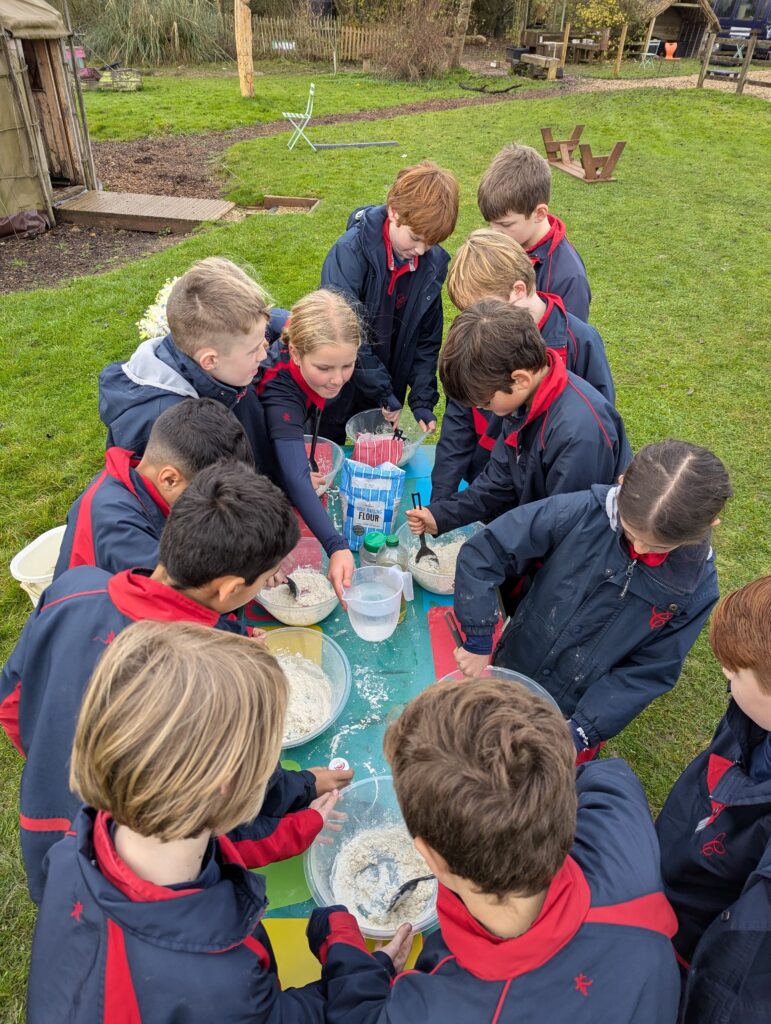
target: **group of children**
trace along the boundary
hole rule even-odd
[[[771,1020],[771,576],[725,597],[712,617],[710,638],[732,698],[711,746],[686,769],[653,827],[640,783],[620,760],[594,760],[601,746],[672,685],[719,596],[710,535],[732,490],[727,470],[711,451],[685,441],[651,443],[632,457],[601,336],[587,323],[591,293],[583,263],[550,208],[550,168],[532,148],[510,145],[494,159],[479,185],[478,205],[489,227],[474,231],[451,259],[439,244],[455,230],[460,190],[452,174],[427,161],[400,172],[383,205],[357,209],[323,264],[320,287],[286,311],[272,310],[258,284],[225,258],[203,259],[175,283],[167,304],[168,332],[101,373],[99,411],[108,431],[105,465],[72,506],[54,580],[31,616],[0,677],[0,723],[25,760],[20,797],[22,850],[32,899],[40,905],[29,985],[29,1021],[321,1021],[362,1024],[424,1020],[720,1024]],[[299,535],[295,508],[329,557],[329,578],[342,599],[355,562],[318,495],[303,439],[310,432],[341,442],[349,416],[375,406],[395,428],[406,400],[423,431],[436,427],[437,368],[446,396],[429,506],[407,513],[412,532],[438,535],[475,520],[485,525],[460,549],[454,604],[464,639],[454,656],[467,681],[428,687],[389,728],[384,746],[407,827],[438,883],[439,930],[428,938],[414,971],[403,971],[412,935],[407,923],[383,949],[370,953],[346,907],[319,908],[308,923],[308,942],[322,963],[321,982],[282,992],[263,916],[265,882],[249,870],[303,852],[325,827],[345,827],[335,803],[354,772],[320,767],[294,773],[278,766],[287,695],[284,675],[236,613],[275,577]],[[480,676],[491,661],[536,679],[559,706]],[[458,312],[442,348],[444,279]],[[508,620],[494,648],[501,602]]]

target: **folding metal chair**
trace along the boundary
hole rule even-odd
[[[641,54],[640,61],[641,68],[644,67],[653,67],[654,58],[660,59],[660,52],[661,40],[655,39],[650,39],[647,50]]]
[[[290,122],[295,130],[292,134],[288,143],[288,149],[292,150],[301,137],[305,140],[312,150],[316,153],[316,148],[304,132],[312,116],[315,90],[315,84],[311,82],[305,111],[303,113],[289,112],[282,112],[282,117]]]

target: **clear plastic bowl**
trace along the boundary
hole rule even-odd
[[[445,595],[454,594],[455,572],[440,572],[436,562],[426,556],[416,563],[412,560],[420,545],[420,538],[416,535],[412,534],[407,523],[404,523],[397,532],[401,543],[406,547],[409,553],[407,568],[415,580],[423,589],[436,594]],[[426,536],[426,541],[430,549],[438,554],[442,547],[460,539],[466,540],[484,527],[481,523],[472,523],[437,537]]]
[[[333,612],[339,603],[334,590],[327,599],[312,605],[292,603],[288,605],[275,603],[271,596],[273,589],[265,587],[257,594],[256,599],[272,617],[289,626],[308,626],[321,622]],[[280,567],[284,575],[288,575],[299,569],[317,572],[326,578],[328,561],[321,545],[315,537],[301,537],[297,545],[284,560]]]
[[[304,855],[304,866],[306,881],[316,903],[323,908],[338,902],[332,890],[332,880],[335,858],[344,844],[358,832],[370,829],[404,824],[394,789],[391,775],[362,779],[343,790],[338,809],[346,813],[347,817],[338,833],[326,830],[322,834],[325,843],[320,842],[318,837]],[[412,922],[415,932],[423,932],[437,924],[435,899],[429,905],[422,917]],[[395,934],[393,929],[372,926],[359,922],[363,934],[375,938],[386,939]],[[426,866],[425,875],[430,872]]]
[[[349,439],[355,444],[359,436],[363,434],[371,434],[389,436],[393,435],[394,429],[384,418],[380,409],[374,409],[355,414],[346,424],[346,433]],[[413,456],[417,450],[431,434],[422,432],[421,427],[403,413],[400,418],[399,427],[404,433],[404,444],[402,456],[398,461],[398,466],[404,466]]]
[[[523,686],[539,697],[543,699],[559,710],[557,703],[551,695],[539,684],[530,678],[512,670],[488,664],[479,678],[498,680],[502,682],[515,683]],[[459,669],[442,677],[438,683],[449,682],[469,681]]]
[[[322,495],[331,488],[335,478],[340,471],[345,456],[341,447],[329,439],[319,436],[315,453],[315,459],[320,472],[324,474],[324,482],[317,490],[317,494]],[[312,434],[304,434],[306,454],[310,454],[313,438]]]
[[[332,709],[329,717],[315,729],[302,737],[283,743],[283,750],[301,746],[315,739],[328,729],[341,713],[350,695],[352,678],[351,668],[347,657],[337,643],[318,630],[290,627],[268,630],[265,640],[266,647],[274,655],[285,653],[301,655],[319,666],[329,679],[332,687]]]

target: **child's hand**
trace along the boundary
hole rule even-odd
[[[427,507],[422,509],[414,509],[406,511],[406,515],[408,524],[412,533],[418,535],[423,533],[427,533],[432,536],[436,535],[438,531],[436,522],[433,515]]]
[[[457,647],[454,652],[455,659],[459,669],[467,678],[475,678],[480,676],[489,662],[489,655],[472,653],[466,650],[462,647]]]
[[[326,793],[310,803],[309,807],[317,811],[321,815],[326,826],[330,818],[341,820],[345,817],[341,812],[334,812],[334,808],[340,796],[339,790],[335,789]],[[340,830],[338,825],[336,830]]]
[[[259,644],[263,644],[267,636],[267,631],[259,629],[252,627],[250,632],[249,637],[254,640]]]
[[[390,410],[382,406],[381,411],[383,416],[389,424],[395,428],[397,427],[401,412],[401,408],[394,410]]]
[[[310,474],[313,490],[318,492],[319,488],[323,486],[326,481],[326,476],[324,473],[311,471]]]
[[[318,797],[333,791],[342,789],[349,785],[354,775],[354,771],[350,769],[332,770],[325,767],[315,767],[308,770],[314,775],[316,782],[316,791]]]
[[[286,583],[287,576],[280,570],[268,579],[265,585],[266,590]]]
[[[395,970],[397,974],[403,971],[412,946],[413,932],[411,923],[404,923],[398,928],[393,938],[386,944],[378,945],[375,949],[386,953],[392,961]]]
[[[422,419],[418,421],[419,425],[424,433],[433,432],[436,428],[436,420],[432,420],[427,422]]]
[[[328,577],[341,603],[343,609],[347,609],[343,594],[343,588],[351,586],[353,573],[355,569],[355,564],[352,552],[347,549],[334,552],[329,558]]]

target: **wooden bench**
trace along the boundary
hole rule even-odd
[[[538,54],[534,54],[526,53],[521,56],[520,62],[535,68],[535,67],[546,70],[546,80],[551,81],[556,80],[557,74],[557,70],[560,64],[560,59],[555,57],[550,57]]]

